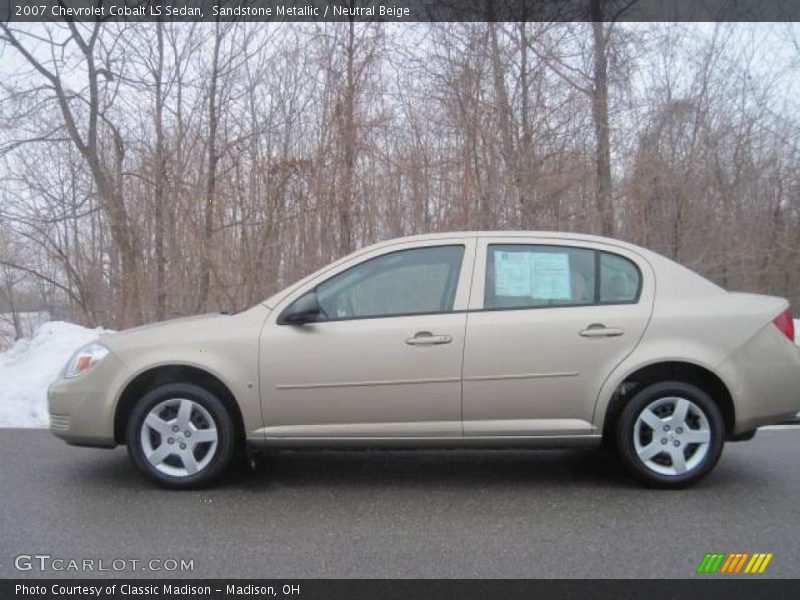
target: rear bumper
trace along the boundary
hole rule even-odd
[[[734,402],[735,421],[734,436],[763,426],[795,420],[800,409],[800,348],[788,340],[770,323],[732,354],[720,365],[718,372],[729,387]]]

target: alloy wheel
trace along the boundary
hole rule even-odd
[[[216,424],[209,411],[197,402],[184,398],[174,398],[160,402],[148,413],[141,426],[140,435],[141,446],[147,461],[160,472],[175,477],[187,477],[202,471],[212,460],[217,450],[219,437]]]
[[[689,399],[677,396],[667,396],[655,400],[647,405],[639,414],[634,424],[633,433],[634,449],[639,459],[649,470],[662,475],[675,476],[682,475],[695,469],[703,460],[709,452],[711,440],[711,429],[708,417],[698,405]]]

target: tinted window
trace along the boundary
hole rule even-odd
[[[316,290],[323,313],[322,320],[329,320],[410,314],[447,312],[452,310],[464,251],[463,246],[437,246],[426,248],[418,248],[391,253],[367,261],[333,277],[318,286]]]
[[[601,252],[600,257],[600,303],[624,303],[637,301],[640,285],[640,276],[638,268],[629,260],[617,255]]]
[[[488,253],[484,305],[487,309],[581,305],[593,304],[595,300],[595,254],[592,250],[568,247],[535,245],[490,245]]]

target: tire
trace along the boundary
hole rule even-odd
[[[689,486],[699,481],[713,469],[721,455],[725,436],[724,420],[717,405],[706,392],[694,385],[677,381],[667,381],[650,385],[638,391],[622,411],[617,422],[615,441],[618,454],[628,470],[639,480],[648,486],[667,489],[677,489]]]
[[[128,419],[126,437],[129,455],[140,472],[150,480],[164,487],[175,489],[199,488],[210,484],[226,471],[235,455],[238,444],[236,430],[230,414],[223,402],[207,389],[188,383],[171,383],[152,389],[137,402]]]

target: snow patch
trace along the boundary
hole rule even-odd
[[[74,353],[81,347],[97,338],[107,331],[101,328],[91,329],[67,322],[53,321],[40,326],[33,337],[20,339],[7,351],[0,353],[0,427],[48,427],[47,390],[51,382],[57,378],[61,370]]]

